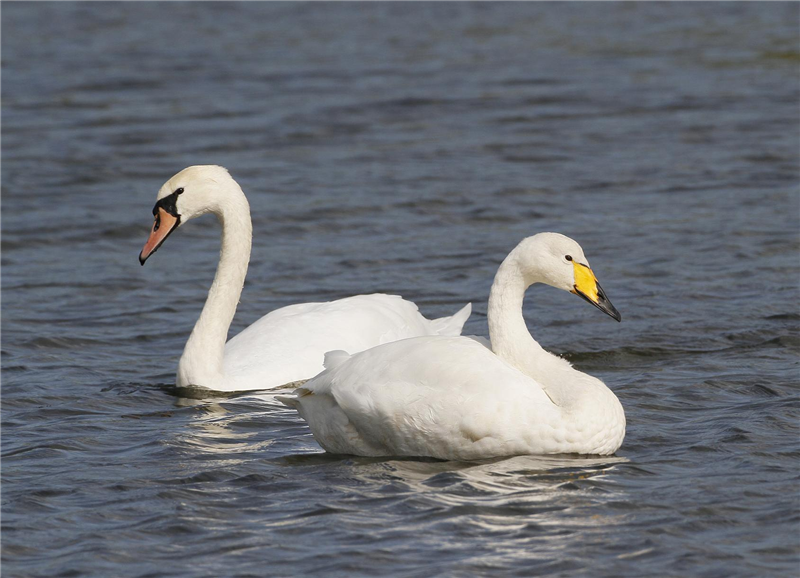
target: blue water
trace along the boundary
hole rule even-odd
[[[800,414],[798,401],[800,186],[800,3],[573,4],[23,3],[2,4],[2,571],[9,576],[437,575],[794,576],[800,573]],[[189,164],[226,165],[248,194],[254,218],[253,257],[233,333],[280,305],[378,291],[398,293],[418,303],[428,318],[449,314],[469,300],[476,306],[466,332],[486,336],[486,299],[498,263],[522,237],[550,229],[578,239],[624,322],[615,323],[574,296],[547,288],[532,288],[524,305],[528,325],[539,342],[610,385],[623,403],[629,423],[625,443],[614,458],[519,457],[480,464],[326,456],[295,412],[254,396],[188,399],[172,387],[178,357],[201,308],[218,256],[218,227],[210,216],[185,226],[142,268],[136,259],[150,227],[156,191],[167,178]]]

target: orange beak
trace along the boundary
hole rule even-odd
[[[149,256],[158,250],[161,245],[169,235],[177,226],[180,220],[178,217],[172,215],[159,206],[156,213],[153,226],[150,234],[139,256],[139,260],[142,266]]]

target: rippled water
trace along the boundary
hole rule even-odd
[[[2,567],[6,576],[151,575],[518,575],[681,576],[796,575],[800,569],[798,358],[799,98],[798,4],[428,4],[4,3],[2,26]],[[226,165],[250,195],[255,229],[253,260],[233,332],[280,305],[376,291],[399,293],[417,302],[428,317],[448,314],[468,300],[476,304],[467,331],[486,335],[486,298],[499,260],[523,237],[546,229],[564,232],[580,241],[624,322],[619,325],[573,296],[545,288],[532,288],[524,307],[531,330],[542,343],[608,383],[627,409],[628,435],[616,457],[520,457],[476,463],[334,457],[322,453],[299,416],[266,398],[184,399],[170,386],[179,354],[199,312],[217,260],[218,226],[210,217],[185,226],[143,269],[137,262],[159,185],[187,164]]]

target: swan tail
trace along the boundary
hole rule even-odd
[[[295,389],[292,394],[286,395],[276,395],[275,399],[279,401],[288,407],[296,409],[299,409],[300,403],[300,398],[304,397],[308,395],[313,395],[313,391],[302,387]]]
[[[333,350],[325,353],[324,357],[323,366],[327,369],[332,369],[339,366],[351,357],[349,353],[345,351],[341,350]]]
[[[278,402],[279,401],[288,407],[292,408],[297,409],[299,405],[299,398],[295,395],[276,395],[275,398]]]
[[[471,314],[472,307],[470,302],[452,316],[431,320],[431,327],[435,334],[447,336],[459,336],[465,323]]]

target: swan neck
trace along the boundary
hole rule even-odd
[[[499,357],[536,381],[556,405],[565,407],[572,403],[573,395],[567,391],[573,370],[567,361],[548,352],[537,343],[528,330],[523,316],[522,309],[526,289],[541,280],[536,277],[529,266],[526,275],[520,265],[521,257],[516,249],[506,259],[499,268],[490,292],[488,311],[489,333],[493,351]]]
[[[522,311],[523,302],[526,289],[537,282],[547,283],[547,271],[538,269],[535,263],[528,261],[526,267],[522,268],[523,256],[518,246],[502,263],[495,277],[490,293],[487,316],[492,349],[497,356],[534,380],[532,387],[539,386],[552,402],[562,413],[563,418],[571,423],[606,423],[610,414],[616,424],[621,424],[621,429],[614,449],[618,448],[624,434],[625,419],[621,404],[614,394],[599,380],[575,370],[568,361],[543,349],[533,338],[527,328]]]
[[[235,313],[244,284],[251,252],[252,228],[248,203],[240,188],[237,194],[225,194],[227,202],[221,203],[219,208],[210,210],[217,216],[222,227],[220,257],[216,273],[203,309],[186,345],[179,365],[178,386],[200,386],[217,389],[224,378],[223,363],[225,346],[229,329]]]
[[[519,263],[516,251],[512,251],[500,266],[494,280],[490,293],[488,308],[488,321],[490,338],[493,351],[500,357],[528,375],[532,359],[538,358],[544,352],[528,331],[522,312],[523,303],[526,289],[532,284],[531,280],[526,280]]]

